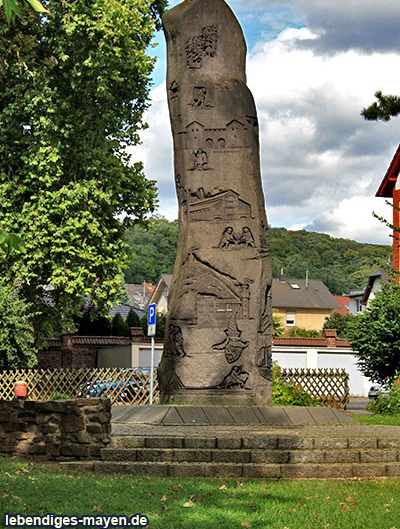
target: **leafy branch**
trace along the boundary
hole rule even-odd
[[[368,107],[363,109],[361,113],[365,120],[374,121],[382,120],[383,121],[389,121],[393,117],[397,116],[400,112],[400,97],[395,95],[385,95],[380,91],[375,92],[375,96],[378,100]]]

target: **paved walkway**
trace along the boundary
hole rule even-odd
[[[185,406],[149,405],[142,406],[112,407],[112,422],[128,424],[179,425],[220,425],[233,426],[242,425],[290,427],[294,426],[317,425],[337,425],[356,422],[348,413],[328,407],[281,407],[273,406],[269,407],[251,406]]]

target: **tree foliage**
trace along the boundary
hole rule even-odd
[[[368,107],[364,108],[361,113],[365,120],[376,121],[380,120],[385,121],[389,121],[393,117],[395,117],[400,114],[400,97],[395,95],[384,95],[381,91],[377,91],[374,96],[378,99]]]
[[[390,381],[400,370],[400,284],[392,283],[383,286],[381,291],[377,293],[364,312],[355,319],[349,330],[348,334],[358,358],[358,364],[364,375],[375,381],[382,383]]]
[[[281,228],[269,228],[270,249],[273,274],[276,278],[282,268],[288,277],[304,278],[308,268],[310,278],[322,280],[333,294],[341,294],[352,289],[363,288],[371,272],[385,265],[391,252],[390,246],[360,243],[346,239],[333,238],[329,235],[305,231],[292,231]],[[178,235],[178,222],[160,218],[152,220],[151,229],[146,230],[140,226],[128,229],[125,236],[131,252],[131,259],[129,267],[125,272],[125,280],[129,283],[141,283],[145,280],[157,282],[162,273],[171,273],[174,265]]]
[[[323,326],[323,329],[336,329],[338,338],[349,338],[349,329],[355,320],[358,316],[352,314],[342,315],[338,313],[334,312],[329,318],[327,318]]]
[[[3,7],[4,11],[4,15],[6,19],[9,23],[13,21],[16,17],[22,17],[24,8],[28,6],[30,8],[37,12],[48,12],[46,8],[37,0],[0,0],[0,8]]]
[[[34,338],[31,307],[19,298],[15,288],[3,278],[0,281],[0,369],[7,369],[26,368],[33,367],[37,361],[37,352],[34,342]]]
[[[126,227],[144,219],[156,204],[155,182],[146,180],[140,163],[131,164],[125,148],[139,143],[138,133],[144,126],[143,113],[146,108],[154,59],[146,54],[165,1],[135,0],[48,0],[49,15],[42,16],[27,10],[25,17],[7,25],[0,12],[0,183],[0,224],[5,231],[19,233],[27,252],[18,254],[11,268],[7,265],[0,273],[11,273],[21,284],[20,293],[42,316],[36,320],[36,328],[43,333],[70,331],[72,317],[80,308],[83,295],[89,295],[101,313],[115,302],[121,288],[121,269],[126,266],[126,251],[123,234]],[[51,295],[43,290],[46,285],[52,285]]]

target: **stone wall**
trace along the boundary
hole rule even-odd
[[[96,459],[100,459],[100,449],[104,447],[110,442],[111,424],[111,404],[109,399],[75,399],[73,400],[43,401],[16,400],[10,401],[0,401],[0,455],[17,455],[35,459],[62,461]]]

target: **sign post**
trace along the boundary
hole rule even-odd
[[[154,374],[154,338],[156,330],[156,304],[152,304],[148,306],[147,330],[147,335],[151,337],[151,355],[150,378],[150,405],[154,404],[153,403],[153,396]]]

